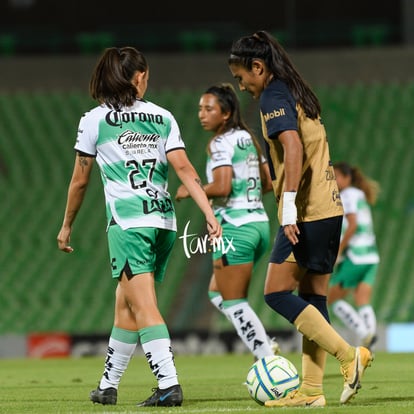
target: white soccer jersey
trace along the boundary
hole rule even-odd
[[[354,264],[370,264],[379,262],[379,256],[376,244],[376,240],[373,225],[373,221],[370,206],[367,201],[363,191],[354,187],[349,187],[341,191],[340,195],[342,200],[345,215],[342,230],[342,235],[347,227],[346,214],[356,214],[357,226],[356,231],[350,240],[346,252],[346,254]]]
[[[221,215],[227,221],[237,226],[250,222],[263,221],[269,221],[262,202],[262,191],[258,155],[251,136],[247,131],[238,129],[233,129],[224,134],[216,137],[209,143],[209,153],[207,158],[206,173],[207,179],[209,183],[213,181],[213,170],[218,167],[225,166],[229,166],[233,167],[232,187],[230,195],[225,198],[213,198],[213,207],[216,215]]]
[[[185,147],[176,120],[170,112],[155,104],[142,100],[137,100],[133,106],[116,111],[105,105],[98,106],[83,115],[80,121],[75,149],[95,157],[99,166],[104,188],[108,221],[112,218],[124,229],[135,227],[153,227],[176,230],[176,219],[172,199],[167,189],[168,165],[166,152]]]

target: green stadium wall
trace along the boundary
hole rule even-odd
[[[74,159],[73,145],[80,116],[95,103],[87,95],[88,81],[96,57],[30,57],[8,58],[0,60],[0,190],[2,205],[0,212],[0,260],[1,264],[0,291],[0,335],[25,334],[31,332],[65,332],[73,334],[108,333],[112,327],[114,292],[115,285],[110,276],[105,229],[103,192],[98,171],[94,172],[84,204],[75,224],[72,239],[75,253],[68,255],[57,250],[56,238],[61,222]],[[414,100],[414,58],[412,49],[375,49],[293,53],[292,58],[319,95],[323,109],[322,116],[327,129],[333,161],[345,159],[361,167],[366,174],[379,181],[382,189],[378,203],[374,209],[374,217],[381,257],[381,263],[374,295],[379,324],[413,321],[414,303],[411,297],[414,280],[412,253],[414,249],[414,195],[410,178],[414,176],[414,144],[412,139]],[[203,90],[212,83],[232,80],[223,55],[184,55],[148,56],[151,73],[147,98],[171,110],[179,121],[190,158],[203,178],[207,135],[200,128],[197,117],[198,99]],[[204,233],[203,218],[191,199],[177,203],[178,236],[170,262],[165,282],[157,287],[160,307],[172,332],[205,329],[213,333],[231,330],[228,320],[215,311],[208,300],[207,288],[211,270],[210,257],[206,254],[195,254],[189,259],[185,256],[181,236],[187,221],[197,233]],[[291,326],[272,312],[264,303],[262,291],[266,269],[266,258],[257,265],[251,287],[250,300],[269,330],[286,329]],[[240,93],[244,114],[256,133],[260,135],[257,102]],[[265,195],[265,206],[271,218],[277,217],[272,195]],[[173,195],[179,183],[172,170],[169,189]],[[277,222],[273,219],[272,232],[276,232]]]

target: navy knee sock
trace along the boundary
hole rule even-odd
[[[264,295],[265,300],[269,307],[270,307],[286,319],[292,324],[297,317],[304,309],[309,303],[303,299],[303,298],[293,294],[292,291],[283,291],[279,292],[276,292]]]
[[[328,313],[327,301],[327,297],[323,295],[311,294],[300,294],[298,295],[304,299],[304,300],[310,304],[311,304],[317,308],[327,321],[329,323],[330,323],[329,312]]]

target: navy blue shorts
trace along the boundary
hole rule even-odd
[[[270,257],[269,262],[272,263],[280,264],[287,260],[289,256],[293,257],[299,266],[308,269],[309,272],[323,274],[332,273],[338,252],[340,240],[343,215],[311,222],[297,223],[300,233],[298,237],[299,241],[296,245],[292,245],[284,233],[283,227],[281,226],[276,237]]]

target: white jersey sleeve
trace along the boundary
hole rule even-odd
[[[222,136],[218,136],[213,139],[209,144],[210,156],[210,163],[209,168],[211,171],[218,167],[225,166],[232,166],[232,160],[234,153],[234,148],[232,144],[229,140]]]
[[[174,117],[172,117],[171,120],[171,127],[170,132],[167,138],[166,143],[165,150],[167,153],[172,150],[179,149],[183,149],[185,148],[185,144],[183,140],[182,139],[178,124],[177,123]]]
[[[80,151],[93,156],[96,156],[96,145],[98,137],[98,130],[99,120],[100,114],[96,109],[85,113],[79,122],[75,147],[76,150]]]

